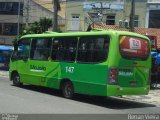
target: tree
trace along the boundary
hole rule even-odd
[[[41,34],[42,33],[48,30],[48,28],[52,26],[52,20],[49,18],[42,18],[44,19],[41,18],[39,22],[40,30]]]
[[[17,36],[14,40],[13,38],[13,42],[12,40],[13,43],[17,41],[17,38],[18,40],[21,36],[28,34],[40,34],[45,32],[48,31],[48,27],[49,29],[52,25],[52,19],[50,18],[43,17],[45,18],[42,18],[38,21],[36,21],[33,23],[29,25],[29,27],[22,26],[20,30],[20,34],[18,39]],[[58,27],[57,30],[58,32],[62,32]]]
[[[32,33],[39,34],[44,32],[48,30],[48,28],[52,26],[52,22],[51,18],[48,18],[44,17],[46,18],[42,18],[38,21],[34,21],[36,22],[32,23],[28,29],[24,29],[27,31],[23,34],[28,34]]]
[[[53,26],[52,24],[52,30],[56,32],[58,31],[58,11],[62,10],[61,9],[60,5],[60,1],[58,0],[53,0],[54,6],[53,5],[54,13],[52,22]]]

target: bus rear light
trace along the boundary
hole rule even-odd
[[[117,84],[118,72],[118,68],[117,68],[113,67],[115,68],[110,68],[109,73],[109,84]]]

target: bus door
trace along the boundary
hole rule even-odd
[[[15,49],[12,55],[12,60],[11,58],[12,62],[11,61],[12,65],[13,66],[15,67],[13,69],[17,70],[17,71],[20,76],[20,80],[23,82],[28,80],[30,76],[29,71],[28,73],[29,69],[29,56],[30,44],[30,40],[28,39],[22,39],[18,41],[18,45],[19,46],[15,45]]]
[[[52,39],[50,38],[36,38],[32,39],[32,40],[30,56],[29,68],[29,72],[31,76],[31,80],[30,83],[38,85],[45,86],[46,84],[46,80],[50,74],[48,73],[52,70],[51,66],[51,62],[49,62],[51,50]],[[35,82],[35,83],[33,82],[34,80]]]
[[[119,74],[118,80],[118,84],[123,87],[143,87],[147,85],[150,77],[149,78],[151,62],[150,59],[150,54],[149,41],[142,38],[135,37],[131,36],[120,36],[120,50],[121,58],[119,62],[118,74]]]

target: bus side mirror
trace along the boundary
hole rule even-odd
[[[28,59],[28,56],[24,55],[22,58],[24,62],[25,60],[25,63]]]

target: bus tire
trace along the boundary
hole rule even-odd
[[[74,92],[73,84],[69,81],[64,81],[62,84],[62,89],[61,87],[63,96],[64,97],[66,98],[69,99],[73,98]]]
[[[21,86],[24,85],[20,82],[20,78],[18,73],[14,73],[13,78],[13,85],[17,86]]]

